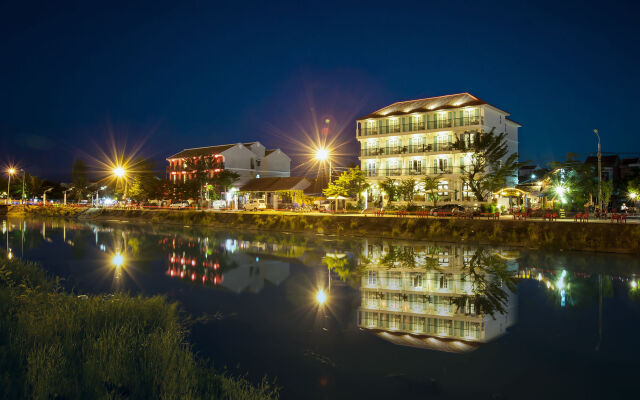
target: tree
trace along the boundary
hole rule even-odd
[[[603,181],[601,185],[602,193],[602,205],[603,209],[607,209],[608,206],[613,192],[613,182],[610,180],[606,181]]]
[[[369,186],[366,180],[364,172],[357,166],[353,168],[350,168],[344,172],[333,182],[329,184],[328,188],[323,190],[324,194],[329,197],[336,196],[341,196],[355,198],[360,202],[361,194]]]
[[[72,167],[71,175],[74,189],[74,193],[77,201],[84,199],[87,192],[87,188],[89,183],[87,173],[87,167],[85,163],[80,159],[76,159]]]
[[[140,159],[135,162],[131,172],[133,176],[129,179],[127,191],[129,198],[138,201],[146,201],[152,198],[156,198],[160,194],[161,184],[161,180],[155,175],[153,171],[155,163],[149,159]]]
[[[213,174],[213,178],[209,179],[209,183],[213,186],[219,188],[219,193],[228,191],[229,187],[239,179],[240,175],[228,169],[225,169],[219,172]]]
[[[414,197],[416,193],[416,180],[412,178],[407,178],[409,179],[404,179],[399,182],[398,189],[398,194],[402,196],[404,200],[408,202],[408,206],[412,205]]]
[[[517,153],[508,154],[508,149],[505,132],[496,134],[494,128],[490,132],[470,133],[474,140],[463,140],[459,136],[453,146],[454,150],[471,151],[470,164],[465,166],[462,176],[462,182],[467,184],[478,201],[484,201],[493,193],[505,186],[507,178],[512,177],[524,163],[518,163],[518,157]]]
[[[636,199],[640,194],[640,177],[636,177],[628,182],[627,187],[627,189],[630,194],[635,193]]]
[[[473,304],[476,313],[481,314],[489,314],[495,319],[495,313],[504,314],[508,312],[509,300],[509,292],[515,293],[516,289],[516,276],[514,272],[510,271],[505,260],[495,254],[483,249],[478,249],[470,261],[464,264],[462,274],[462,281],[471,283],[471,295],[463,295],[453,298],[452,302],[457,306],[459,310],[465,310]]]
[[[439,188],[439,182],[441,175],[435,176],[425,176],[422,181],[423,185],[422,189],[427,197],[428,196],[433,203],[433,206],[436,207],[440,197],[438,190]]]
[[[398,192],[397,185],[395,180],[391,178],[386,178],[385,180],[379,183],[379,186],[382,191],[386,194],[390,202],[396,199]]]

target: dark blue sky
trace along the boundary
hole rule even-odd
[[[85,1],[77,3],[21,1],[0,5],[0,162],[18,162],[38,175],[67,179],[73,157],[109,143],[109,132],[135,146],[146,138],[143,153],[159,160],[184,148],[253,140],[296,153],[290,137],[300,139],[302,129],[312,130],[312,106],[318,118],[328,115],[345,127],[344,139],[355,142],[355,118],[396,101],[467,91],[511,113],[513,119],[525,125],[520,132],[520,157],[544,163],[572,151],[585,155],[596,150],[595,127],[601,131],[604,152],[640,152],[634,122],[640,108],[638,71],[640,29],[637,20],[640,10],[636,2],[451,2],[368,2],[348,4],[344,2],[281,3],[275,2],[147,2]]]

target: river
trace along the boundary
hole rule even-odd
[[[628,397],[636,393],[639,349],[635,340],[640,326],[639,259],[628,255],[550,252],[441,243],[213,230],[199,227],[137,224],[124,221],[86,222],[59,219],[43,220],[7,219],[2,222],[3,247],[14,257],[39,262],[50,274],[62,277],[64,289],[78,293],[110,293],[121,290],[136,294],[161,295],[179,303],[190,322],[190,339],[198,354],[211,360],[217,368],[244,374],[256,382],[265,375],[282,387],[282,398],[330,399],[385,398],[571,399]]]

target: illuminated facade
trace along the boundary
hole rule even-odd
[[[506,312],[489,315],[481,310],[477,310],[474,302],[470,300],[478,286],[464,270],[464,266],[471,261],[477,250],[458,245],[446,245],[418,247],[391,247],[383,246],[367,246],[364,256],[369,261],[361,280],[361,303],[357,317],[358,327],[372,330],[387,340],[401,344],[447,351],[465,351],[475,343],[487,342],[505,333],[506,329],[514,323],[515,313],[515,296],[507,290]],[[389,257],[395,251],[399,257]],[[517,271],[517,266],[513,270],[514,276]],[[495,279],[487,275],[486,279]]]
[[[225,169],[236,173],[241,177],[233,184],[238,188],[251,179],[263,177],[289,177],[291,160],[288,156],[279,149],[268,150],[259,142],[250,142],[186,149],[167,158],[169,164],[167,168],[167,178],[174,183],[185,182],[195,177],[198,171],[203,172],[210,177]]]
[[[521,125],[507,118],[510,114],[493,106],[468,93],[451,95],[394,103],[357,120],[356,138],[359,142],[361,147],[360,157],[362,170],[366,173],[368,180],[374,187],[379,182],[387,178],[398,179],[413,178],[418,180],[427,175],[440,175],[440,194],[443,201],[471,201],[473,196],[468,187],[464,186],[460,176],[470,161],[470,152],[452,149],[456,140],[469,144],[473,142],[475,134],[481,132],[488,132],[495,128],[496,133],[506,132],[508,144],[508,155],[518,151],[518,129]],[[515,176],[511,185],[517,183]]]

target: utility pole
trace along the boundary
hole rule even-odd
[[[601,146],[599,133],[597,129],[594,129],[594,133],[595,133],[598,139],[598,150],[597,154],[598,166],[598,207],[601,212],[602,212],[602,186],[601,153]]]

